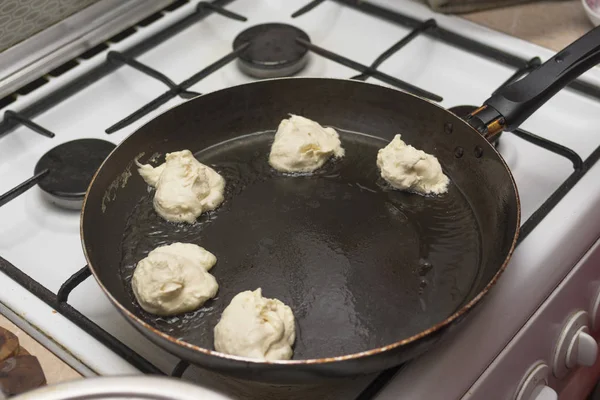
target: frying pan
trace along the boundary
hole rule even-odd
[[[104,292],[133,326],[159,346],[194,364],[244,379],[280,383],[296,383],[369,373],[401,364],[423,353],[473,308],[495,284],[510,259],[519,230],[520,209],[517,188],[505,162],[488,140],[504,129],[514,129],[563,86],[600,61],[600,30],[596,28],[519,81],[499,90],[465,120],[424,99],[384,86],[348,80],[313,78],[289,78],[259,81],[213,92],[181,104],[150,121],[124,140],[103,163],[88,189],[82,212],[81,235],[88,264]],[[218,296],[195,312],[164,319],[143,312],[133,297],[129,282],[136,263],[155,247],[176,241],[197,243],[217,255],[218,261],[212,272],[220,284]],[[222,354],[213,350],[213,328],[235,293],[260,287],[266,297],[277,298],[290,306],[295,313],[297,336],[292,361],[265,361]],[[166,152],[190,149],[200,161],[215,168],[227,181],[225,201],[217,210],[202,215],[195,224],[173,224],[160,219],[152,208],[153,193],[136,171],[134,160],[160,164]],[[341,160],[330,162],[310,176],[288,176],[270,169],[267,160],[275,128],[290,113],[301,115],[338,130],[347,155]],[[399,133],[406,142],[436,156],[452,182],[446,195],[428,197],[392,190],[382,183],[375,163],[377,151]]]

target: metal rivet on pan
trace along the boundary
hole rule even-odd
[[[460,158],[462,157],[464,153],[464,149],[461,147],[456,147],[454,153],[454,154],[456,158]]]
[[[480,158],[483,154],[483,150],[480,146],[476,146],[474,150],[474,154],[476,158]]]
[[[452,123],[445,123],[444,126],[444,132],[447,134],[451,134],[453,131],[453,127]]]

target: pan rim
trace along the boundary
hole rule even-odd
[[[358,85],[367,85],[400,92],[404,95],[408,95],[425,101],[459,118],[449,110],[430,100],[395,88],[379,84],[340,78],[334,78],[303,76],[264,79],[227,87],[194,97],[183,103],[172,106],[143,124],[121,141],[103,162],[94,175],[86,191],[81,210],[80,223],[80,238],[87,264],[98,285],[113,304],[134,323],[149,331],[163,339],[177,346],[193,350],[208,356],[214,356],[231,361],[257,365],[296,366],[319,364],[327,364],[369,357],[416,342],[441,330],[469,312],[490,290],[497,282],[507,266],[515,249],[520,229],[521,214],[520,197],[513,175],[505,160],[495,147],[488,140],[484,140],[489,149],[495,153],[501,162],[507,173],[513,188],[516,200],[516,227],[510,248],[502,264],[496,273],[484,288],[471,300],[445,319],[427,329],[409,337],[384,346],[363,351],[339,356],[296,360],[267,360],[231,355],[195,345],[176,338],[153,327],[125,308],[108,290],[101,281],[87,252],[84,230],[84,217],[88,196],[100,171],[118,148],[129,138],[155,120],[173,109],[198,98],[225,91],[232,90],[241,86],[258,85],[272,81],[299,79],[325,81],[341,81]],[[469,125],[473,134],[482,135]]]

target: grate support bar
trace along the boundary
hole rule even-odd
[[[162,371],[110,334],[101,328],[66,302],[59,302],[57,296],[44,286],[5,260],[0,257],[0,272],[5,274],[76,325],[113,351],[142,372],[150,374],[165,375]]]

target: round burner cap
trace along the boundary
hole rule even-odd
[[[303,31],[293,26],[279,23],[268,23],[251,27],[240,33],[235,39],[233,45],[234,49],[246,43],[250,43],[247,49],[242,52],[239,57],[238,65],[243,72],[251,76],[261,78],[269,78],[290,76],[298,72],[306,65],[308,49],[299,44],[295,39],[300,38],[310,42],[308,35]]]
[[[81,202],[94,175],[102,163],[117,145],[110,142],[98,139],[78,139],[58,145],[43,155],[34,168],[34,173],[38,174],[48,168],[49,173],[37,184],[43,191],[56,198]]]

